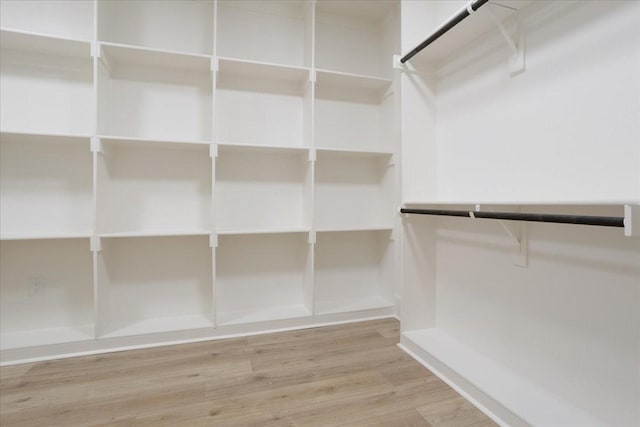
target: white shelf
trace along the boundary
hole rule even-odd
[[[240,150],[235,147],[230,150],[224,149],[219,152],[216,162],[215,212],[216,228],[220,230],[293,229],[304,229],[310,226],[311,169],[309,165],[307,153],[299,150],[287,151],[280,150],[263,152],[254,149]]]
[[[44,34],[28,32],[6,28],[0,28],[0,48],[3,50],[12,50],[54,56],[77,58],[91,58],[91,42],[88,40],[79,40],[57,37]]]
[[[101,144],[101,152],[110,154],[115,150],[120,150],[125,152],[128,150],[147,150],[151,153],[162,151],[200,153],[209,153],[209,147],[212,143],[207,141],[185,140],[163,140],[155,138],[141,138],[121,137],[99,136]]]
[[[281,82],[297,85],[303,85],[309,81],[310,69],[301,67],[296,67],[264,62],[243,60],[232,58],[222,57],[218,57],[218,71],[221,79],[233,78],[237,78],[261,80]]]
[[[136,139],[190,141],[210,141],[212,132],[213,80],[211,74],[211,57],[203,55],[187,54],[155,49],[144,49],[136,47],[104,43],[100,45],[101,59],[98,63],[98,134]]]
[[[102,41],[127,44],[150,48],[163,49],[209,55],[213,53],[213,43],[214,1],[150,1],[98,1],[98,39]]]
[[[393,169],[389,164],[389,156],[354,155],[352,152],[318,151],[315,170],[316,172],[314,214],[315,228],[320,229],[334,229],[376,227],[382,224],[390,224],[394,215],[392,195],[394,190],[393,183]]]
[[[33,0],[29,1],[15,0],[2,0],[0,4],[0,27],[48,35],[54,37],[82,40],[91,40],[93,35],[94,0],[59,1],[47,0]]]
[[[0,240],[4,240],[8,241],[15,240],[39,240],[62,239],[90,238],[93,234],[92,230],[86,230],[88,231],[75,232],[63,233],[65,232],[55,233],[4,233],[4,232],[0,234]]]
[[[244,229],[220,229],[216,230],[216,234],[221,235],[242,235],[265,234],[277,234],[300,233],[307,233],[311,231],[310,228],[302,227],[275,227],[273,228],[266,228]]]
[[[103,151],[98,158],[97,184],[98,192],[97,228],[100,235],[124,234],[129,235],[170,235],[187,232],[208,233],[212,225],[211,201],[212,187],[212,166],[208,145],[171,143],[143,141],[132,142],[102,140]]]
[[[352,90],[371,91],[381,95],[392,85],[392,80],[378,77],[359,74],[341,72],[318,69],[316,72],[316,83],[320,86],[325,86],[341,88]]]
[[[106,239],[102,242],[102,251],[98,253],[98,266],[99,336],[122,336],[171,331],[212,326],[213,307],[212,254],[207,236],[183,236],[179,237],[138,237]]]
[[[307,235],[298,233],[220,236],[216,253],[216,299],[218,324],[234,324],[299,317],[309,315],[311,308],[308,302],[311,296],[310,279],[311,252]]]
[[[27,141],[39,142],[45,144],[51,142],[74,142],[82,144],[89,144],[91,135],[55,133],[43,133],[21,132],[20,131],[14,132],[3,129],[0,133],[0,141],[8,140],[21,141]]]
[[[113,331],[100,336],[100,338],[110,338],[158,333],[174,331],[189,330],[207,328],[213,328],[214,325],[211,319],[205,315],[189,315],[185,316],[163,317],[142,320],[132,324],[115,322],[110,326]]]
[[[292,153],[307,154],[311,148],[303,147],[295,147],[271,145],[253,144],[240,144],[224,142],[217,142],[218,150],[220,152],[239,152],[270,153]]]
[[[118,238],[141,237],[169,237],[192,236],[208,236],[212,234],[212,231],[203,229],[201,230],[191,230],[186,229],[182,230],[152,230],[134,231],[130,231],[107,233],[101,233],[97,235],[103,238]]]
[[[3,349],[69,342],[94,338],[91,326],[94,321],[94,309],[92,255],[90,249],[88,239],[56,239],[54,240],[36,240],[4,241],[0,242],[0,313],[0,332]]]
[[[514,423],[515,413],[529,425],[552,426],[562,425],[601,426],[602,422],[563,401],[560,397],[538,386],[515,372],[487,357],[470,347],[458,341],[440,329],[434,328],[402,333],[401,345],[411,352],[417,359],[439,376],[463,391],[469,397],[486,405],[490,401],[490,410],[499,417],[504,417],[504,422]]]
[[[327,300],[323,301],[317,303],[315,309],[317,315],[353,312],[389,308],[394,306],[393,300],[374,296],[364,296],[360,298]]]
[[[394,153],[390,151],[379,150],[357,149],[342,148],[322,147],[318,147],[317,152],[322,154],[323,153],[346,156],[360,157],[364,156],[373,157],[391,157]]]
[[[393,225],[389,224],[390,225],[385,225],[375,226],[377,225],[370,226],[366,225],[347,227],[349,226],[335,227],[325,227],[319,228],[315,231],[323,233],[338,232],[346,232],[369,231],[389,231],[393,230]]]
[[[301,304],[296,305],[282,306],[275,306],[262,309],[243,311],[221,311],[218,316],[218,324],[221,326],[227,326],[241,324],[247,324],[251,323],[272,321],[286,319],[292,319],[304,317],[310,317],[312,314],[308,308]]]
[[[211,56],[188,53],[163,49],[150,48],[124,44],[101,42],[100,45],[102,59],[116,71],[118,67],[135,66],[142,66],[160,69],[166,69],[186,71],[207,72],[210,70],[211,62]]]
[[[74,327],[50,328],[38,329],[26,331],[1,333],[0,338],[0,347],[4,350],[46,345],[84,341],[95,339],[95,332],[93,324]]]
[[[91,134],[93,119],[93,61],[90,54],[90,43],[79,41],[3,30],[0,34],[0,44],[2,59],[0,70],[0,130],[22,133],[63,134]]]
[[[311,66],[311,52],[312,4],[305,2],[232,1],[218,1],[217,55],[295,66]]]
[[[0,137],[0,191],[2,195],[0,206],[0,226],[2,239],[50,237],[84,237],[91,234],[93,226],[92,161],[88,138],[63,136],[2,133]]]
[[[199,140],[187,140],[169,139],[134,137],[129,137],[106,135],[98,135],[98,138],[109,143],[136,144],[140,145],[145,144],[151,145],[160,144],[183,144],[206,145],[211,145],[213,141]]]
[[[393,266],[393,246],[389,241],[391,230],[375,231],[327,232],[317,234],[315,249],[315,314],[323,314],[373,309],[393,306],[394,275]]]

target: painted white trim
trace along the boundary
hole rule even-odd
[[[291,331],[346,324],[382,319],[393,318],[399,321],[398,317],[393,313],[378,315],[372,313],[382,311],[377,309],[370,311],[368,316],[338,320],[330,320],[284,327],[233,333],[224,333],[224,329],[237,329],[245,325],[220,326],[213,331],[220,331],[220,335],[212,334],[204,337],[174,340],[160,340],[156,342],[144,344],[109,346],[109,342],[129,340],[133,337],[125,337],[99,339],[91,341],[78,342],[7,350],[2,351],[3,359],[6,353],[14,353],[29,351],[46,352],[47,347],[54,347],[70,348],[74,346],[92,343],[96,345],[104,344],[105,348],[83,351],[66,351],[35,357],[18,358],[11,360],[1,360],[0,366],[7,366],[69,358],[149,348],[218,340],[229,339]],[[340,313],[339,315],[321,316],[316,317],[348,317],[350,313]],[[266,326],[280,321],[264,322]],[[179,331],[184,334],[190,331]],[[132,338],[138,338],[142,336]]]

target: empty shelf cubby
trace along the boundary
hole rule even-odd
[[[220,236],[216,253],[216,297],[218,325],[227,325],[296,318],[311,316],[311,252],[307,233],[283,233],[281,234],[265,234]]]
[[[174,236],[170,237],[132,237],[102,238],[102,249],[98,254],[98,303],[99,335],[105,337],[125,336],[213,327],[213,308],[212,255],[208,236]]]

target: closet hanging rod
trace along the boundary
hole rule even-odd
[[[400,63],[404,63],[442,36],[466,18],[473,12],[476,11],[490,0],[475,0],[470,2],[454,16],[435,31],[426,39],[412,50],[400,59]]]
[[[423,209],[401,208],[399,213],[406,214],[414,214],[474,218],[507,220],[537,222],[556,223],[616,227],[624,228],[624,217],[600,216],[569,215],[549,214],[522,213],[500,212],[475,211],[455,210]]]

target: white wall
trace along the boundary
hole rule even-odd
[[[555,2],[537,1],[521,12],[526,40],[526,72],[510,78],[507,65],[509,52],[496,30],[420,77],[403,73],[402,87],[403,200],[422,200],[592,202],[640,199],[640,2],[588,1]],[[508,239],[497,223],[454,219],[436,221],[436,238],[431,230],[405,226],[403,292],[435,298],[435,304],[426,301],[421,308],[435,311],[435,325],[558,396],[566,402],[590,412],[606,425],[627,426],[640,424],[640,239],[622,237],[620,230],[549,224],[529,226],[529,267],[515,267]],[[403,53],[425,37],[434,26],[429,19],[449,16],[437,2],[403,2]],[[417,251],[432,257],[419,266],[407,235],[415,242],[419,233],[436,247],[435,256],[421,248]],[[621,214],[620,208],[579,208],[582,214]],[[412,315],[412,327],[431,327],[429,315]],[[421,18],[423,27],[422,37],[416,36]]]
[[[554,393],[564,401],[586,410],[610,426],[632,426],[638,423],[638,402],[640,315],[640,241],[635,238],[625,238],[618,229],[544,224],[529,225],[529,268],[521,268],[513,265],[509,240],[496,222],[482,223],[452,219],[440,222],[437,232],[436,267],[436,323],[438,327],[518,373],[533,383]]]
[[[400,108],[401,162],[402,200],[435,199],[437,178],[436,173],[436,100],[435,96],[436,82],[434,78],[424,74],[407,73],[403,72],[400,77]],[[422,2],[401,2],[401,49],[402,55],[408,52],[416,45],[421,42],[435,25],[436,21],[433,11],[437,2],[429,1]]]
[[[640,2],[601,2],[534,2],[523,14],[524,33],[526,38],[526,73],[513,78],[508,75],[506,45],[494,31],[490,40],[462,53],[444,67],[437,89],[438,133],[438,198],[445,200],[529,200],[560,201],[640,199]]]

